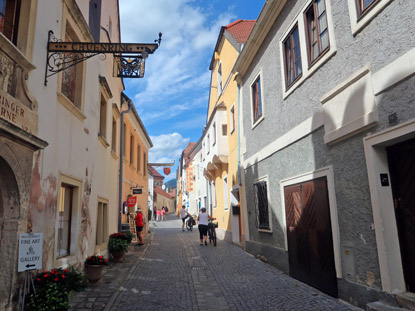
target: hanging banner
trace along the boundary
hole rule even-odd
[[[171,168],[169,167],[165,167],[163,170],[165,175],[169,175],[171,171]]]

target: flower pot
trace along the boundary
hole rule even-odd
[[[115,262],[122,262],[123,260],[124,252],[111,252],[112,257],[112,261]]]
[[[102,275],[103,265],[86,265],[87,275],[88,280],[92,283],[98,282],[101,279]]]

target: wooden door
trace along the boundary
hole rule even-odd
[[[286,214],[290,276],[302,281],[332,296],[337,297],[337,283],[335,267],[332,235],[326,178],[322,177],[314,180],[293,185],[284,188]]]
[[[413,139],[387,148],[388,161],[391,178],[391,182],[398,233],[400,246],[403,269],[406,286],[408,291],[415,292],[415,139]]]

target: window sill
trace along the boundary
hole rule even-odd
[[[77,261],[76,256],[72,255],[68,255],[68,256],[56,258],[54,262],[54,267],[60,267],[64,268],[68,267],[77,263]]]
[[[114,159],[117,160],[118,158],[118,157],[115,151],[113,150],[111,150],[111,154]]]
[[[258,229],[259,232],[268,233],[272,234],[273,233],[272,229]]]
[[[252,130],[260,124],[263,120],[264,119],[264,115],[263,115],[254,123],[253,123],[251,128]]]
[[[104,137],[100,134],[98,132],[98,139],[106,149],[107,148],[110,146],[108,142],[106,141],[105,137]]]
[[[82,111],[77,108],[67,97],[60,92],[59,91],[57,92],[58,102],[63,106],[76,117],[82,122],[86,119],[86,117],[82,112]]]
[[[372,8],[371,8],[360,17],[357,16],[356,7],[356,2],[353,0],[349,0],[349,13],[351,24],[351,31],[353,36],[355,36],[366,26],[389,4],[394,0],[381,0],[374,4]]]

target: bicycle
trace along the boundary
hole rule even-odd
[[[192,231],[193,227],[196,223],[193,216],[189,216],[186,222],[186,227],[188,231]]]
[[[211,245],[212,241],[215,247],[217,244],[217,240],[215,228],[219,227],[217,222],[215,223],[211,220],[209,218],[208,223],[208,235],[210,243]]]

